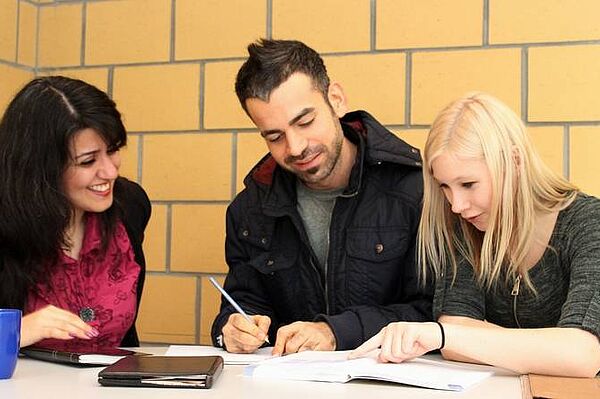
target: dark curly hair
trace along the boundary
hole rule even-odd
[[[69,147],[74,135],[83,129],[90,128],[95,130],[112,150],[126,145],[126,132],[115,104],[104,92],[85,82],[60,76],[51,76],[34,79],[22,88],[10,103],[0,123],[0,307],[24,308],[28,291],[33,285],[48,278],[44,266],[57,259],[61,249],[70,246],[64,234],[74,210],[64,192],[62,181],[64,172],[71,161]],[[114,228],[118,206],[114,205],[101,215],[103,228],[102,236],[104,244]]]

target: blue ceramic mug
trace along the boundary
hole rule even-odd
[[[0,379],[7,379],[12,377],[16,364],[19,351],[21,318],[21,311],[17,309],[0,309]]]

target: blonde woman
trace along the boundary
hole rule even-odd
[[[543,164],[528,138],[522,122],[508,107],[489,95],[476,93],[454,101],[442,111],[432,125],[424,151],[424,203],[419,235],[421,278],[435,278],[434,323],[391,323],[354,351],[350,357],[358,357],[381,346],[379,360],[386,362],[401,362],[439,348],[446,359],[489,364],[525,373],[586,377],[594,376],[600,369],[600,200],[582,193]]]

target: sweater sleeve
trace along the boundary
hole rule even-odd
[[[574,207],[569,223],[565,223],[564,230],[561,234],[567,243],[566,253],[568,258],[563,261],[570,262],[570,278],[567,298],[562,308],[558,326],[563,327],[576,327],[587,331],[600,338],[600,200],[594,197],[582,196],[572,206]]]
[[[456,276],[449,266],[436,284],[436,289],[434,297],[434,307],[433,311],[435,320],[442,315],[459,316],[482,320],[485,318],[485,292],[479,285],[476,280],[472,266],[464,259],[458,258]]]

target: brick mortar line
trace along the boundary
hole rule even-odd
[[[205,77],[206,69],[205,64],[201,63],[198,69],[199,79],[198,86],[199,84],[198,91],[198,119],[197,123],[200,131],[204,130],[205,116],[204,114],[206,102],[205,95]]]
[[[407,127],[411,127],[411,119],[412,97],[412,53],[408,52],[405,59],[405,96],[404,119],[404,123]]]
[[[165,241],[165,260],[164,258],[165,266],[165,272],[168,273],[171,271],[171,259],[172,253],[171,255],[172,235],[172,204],[167,204],[166,213],[166,227],[165,236],[166,234]],[[152,204],[155,204],[155,201],[151,201]]]
[[[169,56],[170,62],[175,61],[175,57],[176,25],[176,0],[171,0],[171,4],[170,37],[170,52]]]
[[[113,2],[116,0],[65,0],[55,1],[57,0],[47,3],[32,3],[31,0],[22,0],[33,4],[36,5],[41,8],[52,7],[63,5],[67,5],[80,4],[85,2],[92,3]]]
[[[128,130],[128,134],[140,134],[155,135],[157,136],[174,134],[177,135],[194,135],[217,134],[233,134],[233,132],[242,132],[244,133],[257,132],[257,128],[251,129],[253,128],[244,129],[246,128],[237,128],[234,127],[222,129],[223,128],[213,129],[188,130],[180,129],[182,130],[164,131],[144,131]]]
[[[523,121],[528,121],[528,110],[529,100],[528,96],[529,82],[529,64],[528,59],[529,55],[528,48],[524,47],[521,51],[521,57],[520,74],[521,82],[520,86],[521,94],[520,98],[521,104],[520,116]]]
[[[591,45],[600,45],[600,40],[587,40],[585,41],[555,42],[506,44],[490,45],[485,47],[480,45],[472,46],[440,47],[406,48],[372,50],[360,50],[341,52],[320,53],[322,57],[345,57],[365,55],[392,54],[401,54],[409,52],[413,54],[418,53],[436,53],[466,51],[477,51],[479,50],[488,51],[496,49],[521,49],[525,47],[530,48],[559,47],[571,47]],[[43,72],[47,69],[57,70],[78,68],[82,67],[87,68],[104,68],[113,66],[117,68],[124,67],[162,66],[188,64],[192,65],[197,64],[210,64],[230,62],[243,62],[247,57],[223,57],[221,58],[206,58],[166,61],[156,61],[125,63],[88,64],[83,66],[75,65],[51,66],[53,67],[42,66],[38,67],[39,71]]]
[[[570,125],[565,125],[563,131],[563,177],[568,180],[570,179],[570,149],[571,145],[570,140]]]
[[[12,0],[15,2],[16,6],[16,22],[15,26],[16,30],[15,35],[15,46],[14,63],[18,63],[19,46],[20,34],[20,10],[21,2],[18,0]]]
[[[227,205],[232,201],[229,199],[222,200],[151,200],[151,204],[156,205],[164,205],[168,206],[175,205]]]
[[[272,27],[273,11],[273,7],[272,0],[265,0],[266,2],[266,19],[265,32],[266,38],[271,39],[272,39]]]
[[[377,18],[377,0],[370,0],[370,14],[371,12],[370,19],[370,50],[372,51],[376,50],[376,44],[377,36],[376,38]]]
[[[137,136],[138,138],[138,143],[137,145],[136,154],[138,158],[137,168],[136,169],[137,179],[136,179],[139,184],[142,185],[143,175],[143,156],[144,150],[143,152],[144,144],[144,136],[145,135],[141,134]]]
[[[39,56],[40,22],[40,7],[36,7],[36,15],[35,38],[35,45],[34,66],[35,76],[38,76],[39,70]]]
[[[486,47],[489,46],[489,0],[483,0],[483,8],[482,31],[482,45]]]
[[[165,131],[140,131],[128,130],[128,134],[135,135],[160,136],[195,135],[199,136],[204,135],[238,134],[249,134],[258,133],[256,128],[238,128],[233,127],[229,128],[222,128],[199,130],[187,130]],[[574,120],[538,121],[524,121],[526,126],[562,126],[566,124],[574,126],[595,126],[600,124],[600,118],[597,120]],[[383,125],[389,129],[423,129],[430,128],[431,124],[397,124],[392,123]]]
[[[107,92],[108,96],[112,99],[113,98],[114,86],[114,68],[110,66],[107,70]]]
[[[196,291],[194,319],[195,342],[197,345],[200,344],[202,321],[201,319],[202,303],[201,296],[202,298],[202,280],[200,276],[196,276]]]
[[[8,61],[1,59],[0,60],[0,64],[12,67],[29,72],[35,73],[35,67],[17,63],[16,62]]]
[[[237,163],[238,157],[238,153],[237,149],[238,145],[238,135],[237,131],[233,132],[231,142],[231,189],[230,198],[232,199],[236,197],[237,191],[237,169],[238,165]]]
[[[222,278],[226,276],[227,272],[221,272],[199,271],[195,272],[183,271],[176,271],[167,273],[163,270],[157,271],[159,270],[147,270],[146,275],[162,276],[166,276],[166,275],[170,276],[187,277],[199,277],[204,278],[213,276],[214,277]]]
[[[87,1],[82,1],[82,23],[81,30],[80,61],[81,66],[85,65],[86,38],[87,32]]]

